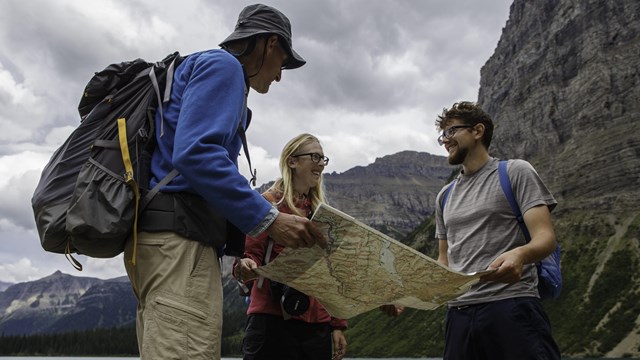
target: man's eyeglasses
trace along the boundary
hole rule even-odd
[[[289,64],[290,60],[288,55],[285,55],[287,56],[283,59],[280,67],[281,71],[287,69],[287,67]],[[286,54],[286,51],[281,46],[282,51]]]
[[[285,57],[282,61],[281,67],[281,71],[286,69],[289,65],[290,61],[290,57],[287,53],[287,52],[281,44],[280,47],[281,48],[283,53],[285,53]]]
[[[292,155],[290,156],[294,158],[304,156],[310,156],[312,161],[317,164],[318,163],[322,160],[324,166],[328,165],[329,159],[329,158],[318,153],[306,153],[302,154]]]
[[[280,37],[278,37],[278,46],[279,46],[281,50],[285,55],[284,59],[282,61],[281,66],[281,70],[285,70],[289,64],[290,60],[289,54],[288,53],[284,46],[282,45],[285,40]]]
[[[471,128],[475,126],[473,125],[455,125],[450,127],[443,131],[443,133],[439,136],[437,140],[440,146],[444,144],[444,138],[449,139],[453,137],[456,133],[458,129],[465,128]]]

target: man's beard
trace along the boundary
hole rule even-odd
[[[460,148],[458,145],[456,150],[453,154],[449,154],[448,161],[450,165],[458,165],[463,163],[466,158],[468,154],[468,149],[466,148]]]

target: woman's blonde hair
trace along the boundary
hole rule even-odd
[[[295,206],[296,202],[296,198],[293,186],[293,169],[289,167],[287,163],[290,156],[295,155],[303,145],[313,142],[321,143],[315,136],[307,133],[303,133],[290,140],[284,147],[280,155],[279,165],[281,176],[274,184],[271,189],[284,194],[276,205],[286,204],[293,213],[300,216],[306,216]],[[319,204],[325,202],[323,179],[322,173],[317,186],[310,188],[307,196],[311,203],[311,210],[315,211]]]

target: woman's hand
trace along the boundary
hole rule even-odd
[[[252,259],[248,258],[243,258],[236,262],[235,265],[234,272],[236,279],[242,282],[246,282],[255,279],[260,276],[254,272],[253,269],[257,268],[257,264]]]
[[[333,346],[334,347],[333,352],[332,360],[342,360],[346,353],[346,347],[347,343],[343,331],[335,328],[332,332],[332,336]]]

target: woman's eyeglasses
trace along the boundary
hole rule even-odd
[[[328,165],[329,159],[329,158],[325,156],[318,153],[305,153],[303,154],[292,155],[290,156],[294,158],[304,156],[310,156],[312,161],[317,164],[318,163],[322,160],[324,166]]]

